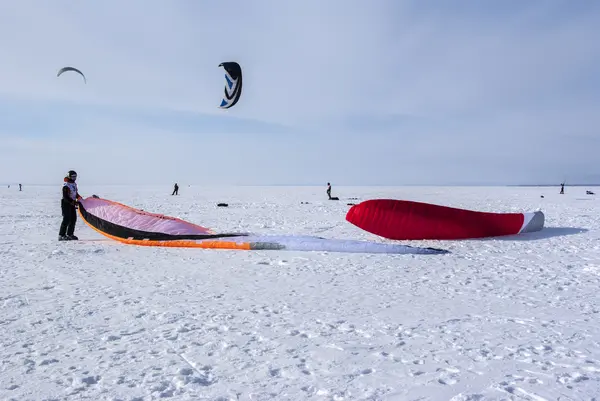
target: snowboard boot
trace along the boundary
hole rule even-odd
[[[68,235],[66,236],[68,240],[78,240],[78,237],[74,235],[70,234],[72,235]]]
[[[61,241],[67,241],[69,238],[65,235],[59,235],[58,240]]]

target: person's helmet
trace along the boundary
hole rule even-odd
[[[67,175],[67,177],[73,180],[75,180],[77,178],[77,174],[76,171],[72,170],[70,170]]]

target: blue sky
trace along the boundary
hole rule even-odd
[[[0,45],[2,49],[0,97],[0,182],[52,184],[60,181],[69,168],[79,171],[81,184],[169,184],[324,185],[328,180],[337,185],[404,185],[560,183],[563,179],[581,183],[600,182],[600,111],[600,1],[536,0],[445,1],[357,0],[266,0],[215,2],[196,0],[104,0],[100,2],[21,0],[0,3]],[[230,110],[218,109],[225,82],[219,62],[238,60],[244,72],[244,89],[240,102]],[[86,73],[87,85],[74,72],[55,77],[59,67],[76,66]]]

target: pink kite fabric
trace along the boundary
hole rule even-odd
[[[130,207],[116,202],[98,198],[87,198],[81,202],[87,211],[87,212],[99,218],[114,224],[136,230],[148,232],[162,233],[170,235],[184,235],[207,234],[213,234],[212,230],[177,218],[148,212]]]

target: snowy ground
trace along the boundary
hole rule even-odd
[[[567,187],[566,195],[558,195],[558,188],[365,188],[333,187],[340,202],[327,202],[323,188],[182,187],[178,197],[169,196],[171,188],[88,187],[81,181],[81,193],[100,196],[146,210],[172,215],[222,231],[250,231],[262,233],[314,234],[330,238],[382,240],[345,222],[347,203],[379,197],[417,200],[487,211],[528,211],[541,208],[546,215],[546,230],[520,237],[466,241],[416,241],[408,244],[449,249],[448,255],[377,255],[272,251],[235,251],[138,247],[122,245],[103,239],[80,221],[76,233],[84,242],[62,244],[56,241],[60,220],[59,187],[0,188],[0,400],[151,400],[161,398],[183,400],[585,400],[600,399],[600,196],[586,196],[586,188]],[[229,202],[229,208],[216,208],[218,202]]]

